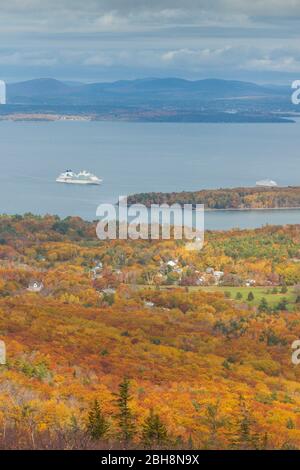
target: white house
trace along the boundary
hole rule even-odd
[[[27,290],[31,292],[41,292],[41,291],[44,287],[43,283],[38,281],[34,281],[30,282],[28,287]]]
[[[170,260],[166,263],[167,265],[167,266],[173,269],[178,265],[178,260]]]
[[[214,271],[213,274],[215,278],[219,279],[224,276],[224,272],[222,271]]]

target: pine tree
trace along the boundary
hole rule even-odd
[[[262,440],[262,444],[261,448],[264,450],[267,450],[268,446],[268,433],[264,433],[263,439]]]
[[[258,308],[259,310],[259,312],[268,312],[269,308],[268,302],[267,302],[266,298],[262,297]]]
[[[286,294],[288,291],[288,289],[286,285],[283,285],[280,291],[282,294]]]
[[[109,428],[108,423],[103,413],[100,404],[96,398],[91,406],[89,411],[87,428],[89,434],[93,440],[98,440],[104,438]]]
[[[243,397],[240,397],[239,410],[239,416],[237,429],[237,433],[236,437],[232,441],[232,447],[236,448],[240,450],[246,450],[257,449],[261,447],[261,443],[258,434],[253,431],[254,421],[247,406]]]
[[[220,404],[218,400],[215,404],[211,404],[207,405],[204,420],[209,429],[209,437],[207,443],[207,447],[215,449],[219,447],[219,429],[224,427],[226,421],[225,416],[221,415],[220,410]]]
[[[158,414],[154,413],[153,409],[151,409],[149,415],[145,420],[143,425],[142,436],[142,442],[146,447],[157,446],[159,447],[167,442],[168,435],[166,427],[160,418]]]
[[[119,392],[117,400],[117,404],[119,409],[119,412],[116,417],[117,417],[119,428],[119,433],[121,440],[127,443],[131,441],[135,433],[136,428],[134,415],[130,409],[129,404],[132,398],[130,395],[130,382],[128,378],[124,378],[124,379],[119,385]]]
[[[194,443],[191,435],[190,433],[188,440],[188,449],[193,450],[194,448]]]
[[[288,299],[284,297],[284,298],[281,299],[277,306],[277,309],[282,311],[286,311],[288,307]]]
[[[254,296],[252,292],[250,291],[248,295],[247,300],[250,302],[254,300]]]

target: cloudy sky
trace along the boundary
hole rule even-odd
[[[287,84],[293,79],[300,79],[300,0],[8,0],[0,0],[0,77],[10,82],[39,77],[51,77],[68,80],[79,80],[87,82],[159,76],[175,76],[192,79],[211,77],[250,80],[258,82],[273,82]]]

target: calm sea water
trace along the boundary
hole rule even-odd
[[[97,122],[56,122],[52,123],[20,122],[0,122],[0,213],[20,213],[31,212],[39,214],[78,215],[86,219],[96,219],[96,207],[103,202],[115,202],[119,195],[128,195],[136,192],[193,190],[224,187],[253,186],[258,179],[269,178],[276,180],[280,185],[300,185],[300,123],[294,124],[176,124]],[[226,229],[232,227],[256,227],[266,224],[300,223],[300,211],[214,212],[206,214],[205,227],[211,229]],[[66,168],[75,170],[86,169],[105,179],[101,186],[82,186],[57,184],[55,180],[58,174]]]

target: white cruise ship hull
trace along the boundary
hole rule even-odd
[[[70,184],[90,185],[100,185],[102,182],[102,180],[82,180],[64,179],[58,178],[57,177],[56,182]]]

